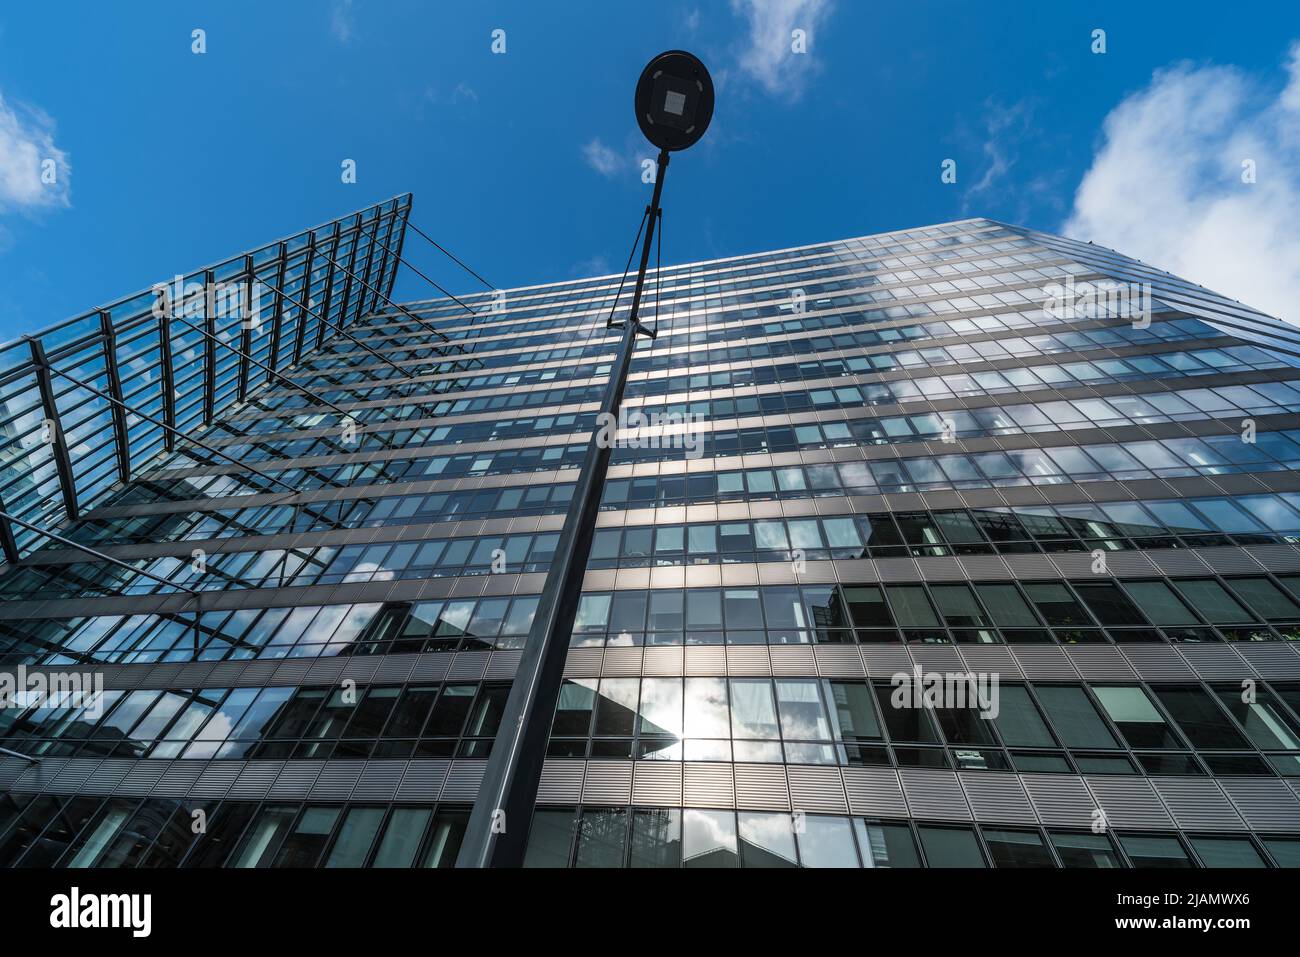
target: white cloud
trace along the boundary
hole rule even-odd
[[[464,101],[471,101],[477,103],[479,99],[476,90],[464,82],[459,82],[452,92],[451,99],[453,103],[458,103]]]
[[[748,27],[748,36],[738,58],[739,69],[767,92],[792,101],[801,97],[808,78],[818,67],[815,57],[815,33],[833,9],[830,0],[731,0],[732,11],[744,17]],[[797,29],[805,32],[807,52],[796,53],[792,48],[792,33]]]
[[[1155,72],[1150,85],[1125,99],[1104,121],[1104,140],[1077,190],[1072,213],[1061,230],[1074,237],[1103,244],[1291,322],[1300,324],[1300,149],[1300,41],[1291,45],[1284,88],[1273,91],[1235,67],[1181,64]],[[1243,162],[1254,161],[1256,183],[1243,182]]]
[[[0,211],[16,210],[29,211],[44,208],[70,205],[70,166],[67,153],[54,144],[54,122],[46,113],[34,107],[8,103],[0,93]],[[54,182],[47,182],[51,174]]]
[[[587,163],[601,175],[611,177],[616,175],[625,165],[623,159],[612,149],[606,145],[598,138],[594,138],[581,149]]]
[[[992,97],[985,101],[981,148],[984,164],[982,175],[966,190],[963,199],[963,211],[968,212],[975,201],[992,193],[1011,171],[1016,162],[1015,151],[1019,143],[1030,130],[1033,111],[1033,105],[1025,99],[1005,107]]]
[[[341,43],[345,44],[349,43],[354,35],[355,27],[355,20],[353,14],[353,0],[333,0],[330,16],[330,31],[334,38]]]

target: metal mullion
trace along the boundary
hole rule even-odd
[[[382,244],[382,253],[378,273],[375,278],[374,291],[371,296],[369,311],[373,312],[377,306],[380,293],[385,284],[384,279],[387,272],[390,253],[390,246],[396,221],[397,207],[396,199],[394,200],[392,209],[387,215],[387,226]]]
[[[279,260],[278,264],[274,312],[267,362],[272,378],[279,365],[279,355],[283,333],[284,314],[287,298],[284,294],[287,269],[288,251],[287,244],[282,242],[279,246]],[[271,381],[270,376],[266,381]]]
[[[374,308],[373,295],[370,297],[372,301],[370,308],[366,308],[367,298],[367,292],[372,288],[370,279],[374,266],[380,226],[383,219],[383,214],[380,207],[374,207],[375,217],[371,228],[366,251],[366,266],[362,279],[362,291],[358,292],[356,314],[353,322],[358,322],[365,315],[369,314]]]
[[[310,297],[312,282],[312,273],[315,263],[316,241],[316,235],[313,231],[310,235],[306,251],[304,263],[303,286],[299,299],[298,310],[299,321],[295,331],[295,336],[292,365],[296,366],[301,360],[303,355],[308,314],[307,310]]]
[[[55,400],[50,368],[40,339],[30,337],[29,342],[46,419],[51,423],[51,442],[54,461],[59,480],[66,514],[69,519],[75,521],[79,516],[70,458],[62,424]]]
[[[394,260],[390,276],[385,286],[383,275],[380,278],[380,286],[385,296],[391,295],[402,260],[401,255],[404,248],[406,229],[413,203],[413,198],[408,194],[407,201],[401,213],[402,228],[397,237],[397,247],[394,251]],[[397,221],[398,214],[394,212],[394,229]],[[390,228],[389,238],[391,242],[392,237]]]
[[[353,279],[352,277],[360,244],[362,226],[364,221],[361,213],[356,213],[356,224],[351,229],[352,233],[347,280],[344,286],[339,308],[339,318],[336,324],[341,328],[345,328],[349,324],[348,315]],[[333,263],[331,268],[338,268]]]
[[[252,330],[251,313],[253,298],[252,292],[256,281],[256,273],[253,255],[246,255],[243,277],[246,295],[241,324],[239,354],[236,378],[236,401],[242,404],[246,398],[251,370],[247,357],[252,351]],[[215,353],[215,327],[211,326],[205,329],[210,336],[205,335],[205,347]],[[215,393],[215,382],[212,382],[212,392]]]
[[[324,341],[327,321],[329,316],[332,303],[334,276],[335,271],[333,266],[326,266],[320,312],[317,318],[318,322],[315,339],[315,349],[319,349]],[[330,250],[327,261],[331,260],[338,255],[338,248],[340,244],[341,224],[336,221],[332,231]]]
[[[203,425],[211,425],[215,410],[213,403],[217,389],[217,351],[211,341],[198,344],[203,347]],[[203,274],[203,326],[211,332],[216,332],[216,316],[212,316],[217,304],[213,302],[212,277],[212,269],[206,269]]]

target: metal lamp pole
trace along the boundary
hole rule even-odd
[[[612,450],[614,431],[599,425],[617,418],[638,335],[654,335],[639,324],[638,316],[670,151],[693,144],[703,132],[712,113],[712,85],[702,64],[687,53],[660,54],[643,72],[637,95],[638,118],[651,141],[660,147],[646,231],[629,315],[624,322],[619,354],[602,402],[598,426],[589,443],[547,577],[455,865],[464,868],[509,867],[522,864],[552,722],[562,684],[562,677]],[[643,94],[658,97],[642,117]],[[653,112],[667,105],[666,117]]]

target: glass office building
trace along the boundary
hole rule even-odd
[[[529,836],[528,865],[622,867],[1187,867],[1300,865],[1300,334],[1280,321],[1107,249],[979,219],[652,271],[643,316],[659,337],[639,343],[623,405],[637,412],[614,451]],[[614,276],[390,305],[411,198],[407,195],[189,275],[199,295],[137,295],[1,350],[0,671],[103,681],[92,704],[11,696],[0,723],[0,865],[16,866],[223,867],[448,866],[454,862],[607,381],[630,291]],[[255,290],[233,306],[207,289]]]

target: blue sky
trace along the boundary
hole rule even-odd
[[[13,5],[0,12],[0,339],[29,332],[160,280],[406,190],[415,192],[414,221],[501,287],[621,269],[647,192],[637,161],[652,155],[635,128],[630,95],[641,66],[659,50],[683,46],[702,57],[718,81],[718,112],[703,143],[673,161],[665,197],[667,262],[722,256],[981,215],[1094,238],[1281,314],[1300,293],[1300,53],[1300,5],[1263,3],[1233,13],[1218,3],[1141,4],[969,3],[787,0],[465,3],[386,0],[107,4],[74,0],[53,13],[45,4]],[[454,289],[473,289],[469,279],[414,239],[406,248],[415,262]],[[55,158],[56,184],[41,183],[35,170],[40,158]],[[398,292],[422,298],[429,288],[404,272]],[[791,28],[807,31],[808,53],[790,53]],[[344,159],[357,162],[357,184],[340,182]],[[944,159],[957,161],[957,183],[940,182]],[[506,30],[506,53],[490,52],[493,29]],[[190,52],[195,28],[206,30],[207,53]],[[1092,53],[1094,29],[1105,29],[1106,53]],[[1241,162],[1254,162],[1256,182],[1241,183]]]

